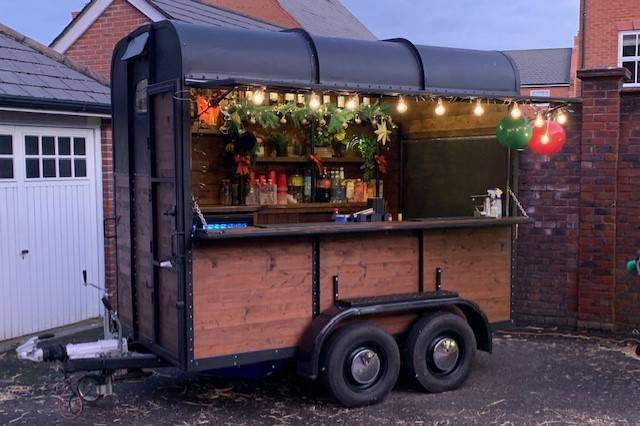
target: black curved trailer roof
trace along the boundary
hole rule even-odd
[[[133,60],[140,44],[147,45],[157,58],[150,58],[155,64],[156,81],[180,78],[188,85],[213,86],[248,84],[309,89],[379,93],[461,95],[495,97],[517,96],[519,92],[519,76],[516,66],[509,56],[502,52],[448,48],[416,45],[405,39],[370,41],[314,36],[301,29],[278,31],[232,29],[173,21],[164,21],[140,28],[120,44],[114,54],[114,71],[126,65],[126,60]],[[145,33],[152,33],[147,42]]]

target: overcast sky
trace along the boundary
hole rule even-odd
[[[579,0],[362,0],[341,0],[378,38],[405,37],[418,44],[425,44],[483,49],[517,49],[559,47],[570,47],[578,26]],[[0,0],[0,22],[13,28],[47,45],[69,22],[71,12],[82,8],[86,0]]]

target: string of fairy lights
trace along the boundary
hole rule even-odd
[[[285,103],[280,102],[279,92],[269,91],[264,87],[249,87],[244,90],[246,104],[264,108],[265,101],[269,99],[276,113],[280,116],[280,123],[287,123],[286,115],[297,112],[293,107],[310,110],[311,115],[320,113],[325,116],[345,110],[356,113],[350,117],[358,125],[361,121],[359,115],[362,105],[382,105],[382,99],[396,97],[395,110],[400,114],[406,114],[410,108],[409,99],[433,104],[433,112],[436,117],[442,117],[447,114],[449,105],[456,103],[470,103],[470,114],[479,118],[484,116],[489,105],[507,105],[509,111],[499,124],[496,133],[498,142],[510,149],[523,150],[528,147],[534,152],[547,155],[559,152],[567,139],[563,128],[568,122],[568,113],[570,109],[570,103],[544,99],[493,98],[474,96],[406,95],[382,95],[372,96],[335,91],[327,92],[308,91],[284,94]],[[395,127],[388,113],[385,120],[382,115],[379,120],[373,119],[374,127],[388,122]],[[210,100],[209,107],[217,107],[224,97]],[[333,104],[330,112],[326,105],[331,103],[337,96],[337,104]],[[320,117],[320,124],[326,123],[325,119]],[[221,109],[225,113],[229,104]],[[456,116],[460,116],[460,110],[456,109]],[[255,117],[251,116],[251,122],[255,122]],[[236,97],[231,103],[238,102]],[[287,105],[293,108],[282,108]],[[243,92],[239,87],[236,91]]]
[[[568,121],[568,117],[564,106],[547,107],[547,111],[537,111],[533,124],[537,127],[542,127],[553,111],[555,113],[555,120],[558,124],[565,125]],[[524,116],[519,102],[509,99],[503,99],[502,104],[511,104],[510,114],[512,118],[518,119]],[[266,98],[266,88],[259,88],[249,93],[252,103],[257,106],[263,104]],[[482,117],[485,113],[485,105],[482,98],[472,97],[468,98],[474,105],[472,112],[477,117]],[[445,103],[445,98],[429,96],[429,100],[435,101],[434,113],[438,116],[444,116],[447,111]],[[322,104],[322,97],[313,91],[309,94],[308,105],[310,109],[317,110]],[[355,110],[360,100],[360,96],[356,94],[343,96],[347,98],[344,107],[349,110]],[[405,96],[399,94],[396,106],[397,113],[404,114],[410,109]],[[427,100],[422,96],[416,96],[415,100]],[[526,104],[535,106],[538,102],[526,102]],[[449,101],[455,101],[463,98],[453,97]],[[488,105],[489,100],[486,101]]]

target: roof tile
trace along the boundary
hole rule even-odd
[[[0,26],[0,92],[5,96],[27,97],[36,100],[52,100],[75,102],[85,102],[98,105],[110,105],[109,88],[87,75],[80,72],[54,52],[43,46],[22,37],[8,28]]]

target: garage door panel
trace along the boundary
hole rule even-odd
[[[10,317],[12,322],[0,321],[0,339],[14,337],[61,326],[98,316],[100,312],[100,294],[96,289],[82,286],[82,271],[86,269],[90,282],[103,287],[101,255],[101,227],[96,172],[97,154],[92,131],[79,129],[62,129],[16,126],[14,131],[15,163],[14,197],[0,206],[0,216],[12,209],[16,220],[12,223],[0,222],[0,234],[11,235],[13,239],[0,245],[0,250],[12,251],[18,255],[0,261],[15,274],[14,282],[7,284],[8,303],[19,308],[19,314],[0,314],[0,320]],[[0,180],[0,202],[3,201],[2,189],[3,185]],[[3,198],[10,197],[7,188]],[[20,254],[22,250],[29,250],[25,255]],[[0,251],[1,259],[8,258]]]
[[[20,286],[19,274],[17,270],[20,250],[15,231],[19,225],[18,213],[16,209],[18,205],[18,192],[16,186],[0,183],[0,287],[3,293],[0,299],[0,340],[23,334],[21,326],[24,313],[15,302],[19,298]]]

